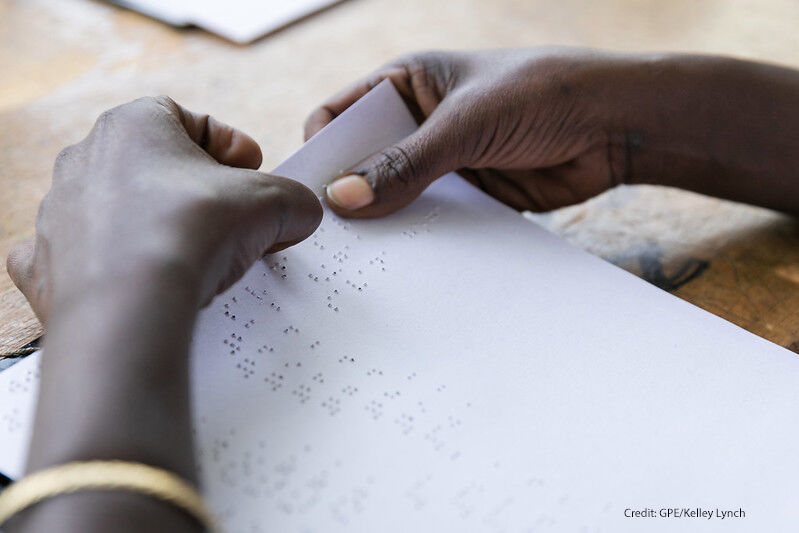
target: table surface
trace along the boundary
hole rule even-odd
[[[299,147],[304,116],[328,94],[395,56],[415,49],[513,47],[550,44],[586,46],[632,51],[667,50],[727,54],[799,66],[799,5],[793,0],[602,0],[513,0],[405,1],[400,5],[392,0],[351,0],[250,45],[237,46],[199,30],[179,30],[98,0],[0,0],[0,255],[5,256],[12,244],[32,237],[37,205],[49,186],[52,163],[60,149],[83,138],[100,111],[143,95],[168,94],[189,108],[211,113],[251,134],[264,148],[264,168],[270,168]],[[799,307],[799,223],[777,213],[665,188],[624,186],[581,205],[534,217],[537,221],[572,242],[713,313],[774,342],[799,352],[799,315],[789,312]],[[41,327],[3,269],[0,275],[0,351],[22,346],[41,334]]]

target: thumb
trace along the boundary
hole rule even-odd
[[[333,211],[344,217],[363,218],[381,217],[398,210],[412,202],[437,178],[458,168],[457,140],[441,133],[448,130],[438,127],[428,119],[418,130],[399,142],[369,157],[329,184],[326,189],[327,202]]]

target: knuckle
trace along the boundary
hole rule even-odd
[[[57,154],[56,159],[56,165],[62,165],[67,163],[75,159],[78,150],[76,145],[72,144],[64,148]]]
[[[64,148],[57,154],[53,168],[53,181],[60,181],[69,174],[67,171],[70,167],[74,165],[78,159],[80,150],[79,144],[74,144]]]
[[[434,88],[440,95],[453,86],[455,78],[454,64],[450,53],[436,50],[426,50],[405,56],[401,62],[412,87],[416,90],[427,88]]]
[[[161,106],[166,108],[171,111],[180,108],[174,99],[167,95],[159,95],[154,97],[146,97],[143,99],[147,101],[148,105],[157,106]]]
[[[157,111],[166,108],[170,111],[171,107],[177,105],[169,97],[161,95],[162,96],[147,96],[141,97],[126,104],[122,105],[119,109],[124,111],[128,114],[140,111]]]
[[[147,126],[166,117],[179,114],[179,106],[170,98],[166,96],[145,96],[105,111],[98,117],[93,134],[104,133],[111,128],[118,129],[127,129]]]
[[[430,68],[441,62],[442,57],[445,56],[443,52],[436,50],[422,50],[406,55],[406,61],[409,65],[413,65],[422,68]]]
[[[152,114],[156,116],[169,116],[177,118],[181,123],[184,120],[182,107],[173,99],[167,95],[160,95],[153,97],[145,97],[143,105],[147,108],[152,110]]]
[[[393,189],[403,189],[409,186],[416,173],[415,163],[407,150],[399,146],[393,146],[380,152],[378,159],[375,163],[374,168],[378,188],[385,187],[389,187]]]
[[[149,123],[153,120],[178,113],[179,107],[170,97],[162,95],[157,97],[145,96],[124,104],[103,111],[98,117],[90,135],[104,135],[108,130],[126,126]]]
[[[118,106],[104,111],[100,114],[96,120],[96,125],[101,126],[113,123],[116,117],[119,113],[122,106]]]
[[[410,79],[413,80],[428,81],[432,73],[438,69],[439,59],[439,53],[432,51],[424,51],[408,56],[403,63]]]
[[[114,130],[117,126],[121,115],[125,113],[125,106],[130,104],[127,104],[115,107],[104,111],[98,116],[92,129],[87,138],[90,139],[94,139],[106,136],[109,132]]]

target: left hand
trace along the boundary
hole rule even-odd
[[[86,139],[60,152],[54,167],[52,187],[43,200],[37,217],[35,241],[16,246],[7,259],[8,272],[44,323],[56,308],[68,308],[75,299],[112,284],[146,283],[156,272],[190,285],[194,306],[205,302],[237,280],[266,251],[280,249],[305,239],[319,226],[322,210],[317,198],[308,188],[294,181],[254,171],[261,164],[261,151],[252,138],[206,115],[191,113],[167,97],[140,99],[102,113]]]

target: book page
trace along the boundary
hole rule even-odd
[[[799,492],[799,357],[732,325],[560,240],[452,174],[439,179],[414,204],[383,220],[343,220],[326,211],[322,226],[306,242],[257,262],[240,281],[201,313],[192,349],[192,383],[197,449],[205,493],[228,531],[513,531],[771,531],[794,531],[799,525],[796,496]],[[413,131],[416,125],[392,85],[386,81],[340,116],[275,171],[304,182],[321,194],[323,184],[356,162]],[[20,476],[36,384],[34,357],[0,373],[0,471]],[[633,510],[658,514],[676,507],[681,516],[628,517]]]

